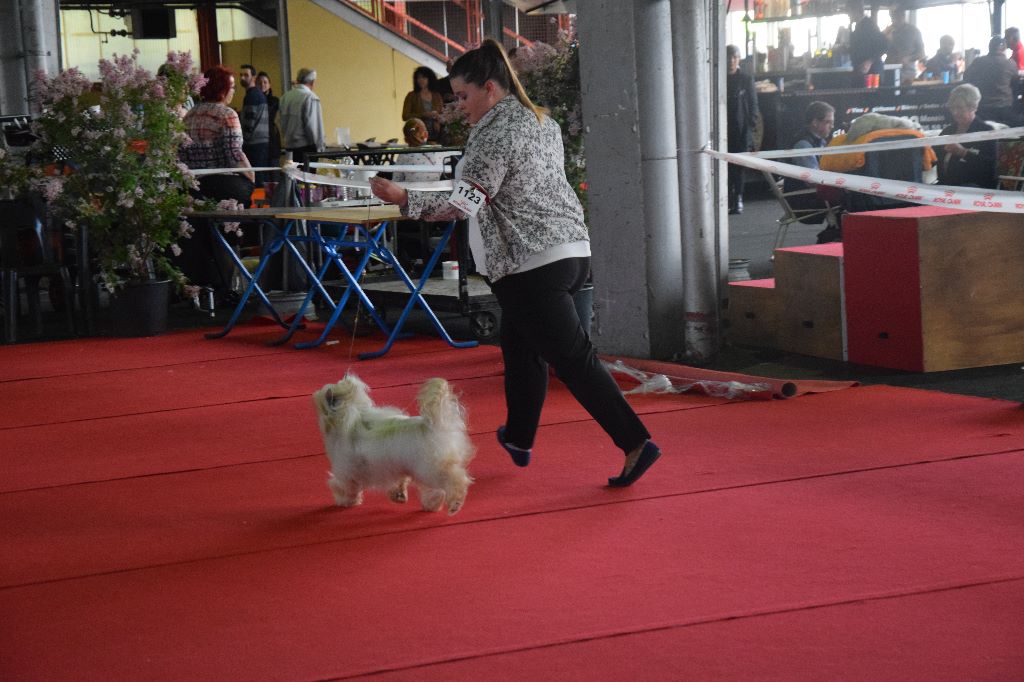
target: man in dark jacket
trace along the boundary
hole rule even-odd
[[[1014,83],[1017,77],[1017,66],[1008,59],[1005,53],[1007,48],[1004,36],[996,35],[991,38],[989,44],[989,54],[975,58],[964,74],[964,81],[977,87],[981,94],[981,103],[978,109],[978,117],[984,120],[991,120],[1014,126],[1021,124],[1019,115],[1014,109]]]
[[[881,74],[885,68],[881,58],[888,48],[887,40],[878,27],[876,22],[869,16],[864,15],[863,1],[859,0],[852,0],[848,4],[848,16],[854,27],[850,37],[850,53],[853,70],[852,75],[851,87],[861,88],[865,86],[865,76],[872,74]]]
[[[748,152],[754,150],[754,130],[758,113],[757,95],[753,77],[739,69],[740,58],[739,49],[733,45],[727,45],[728,68],[727,83],[727,136],[729,152]],[[743,167],[736,164],[728,164],[729,214],[738,214],[743,212],[743,188],[744,182]]]
[[[269,120],[266,96],[256,84],[256,70],[251,64],[243,64],[240,68],[239,78],[242,85],[246,90],[240,119],[243,137],[243,151],[253,167],[267,166],[270,140],[269,131]],[[261,184],[264,178],[262,173],[257,173],[257,184]]]

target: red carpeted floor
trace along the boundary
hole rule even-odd
[[[493,348],[455,350],[429,338],[401,342],[385,359],[353,363],[343,343],[308,351],[264,347],[276,330],[251,325],[220,341],[204,341],[195,332],[141,340],[80,341],[0,348],[0,547],[0,679],[608,679],[1020,679],[1024,672],[1024,410],[1011,403],[907,389],[802,383],[789,400],[731,401],[697,394],[630,397],[666,454],[633,489],[609,490],[603,482],[621,467],[621,454],[554,379],[530,468],[514,468],[493,438],[503,416],[500,354]],[[420,381],[433,374],[448,377],[463,396],[477,453],[469,499],[457,517],[425,513],[370,494],[359,509],[335,509],[323,481],[327,467],[308,394],[352,368],[372,386],[377,401],[408,408]],[[709,377],[672,365],[672,376]]]

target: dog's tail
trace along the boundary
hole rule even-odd
[[[448,382],[442,378],[433,378],[426,381],[421,387],[417,397],[420,414],[435,437],[440,438],[444,444],[446,450],[464,465],[473,458],[475,450],[467,434],[465,410],[458,397],[452,390]]]
[[[465,430],[465,411],[458,398],[453,392],[448,382],[442,378],[431,378],[422,385],[417,396],[420,415],[429,423],[432,428],[444,430]]]

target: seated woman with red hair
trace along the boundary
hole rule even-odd
[[[201,102],[187,112],[184,121],[190,141],[180,146],[179,157],[190,169],[239,168],[250,168],[251,164],[242,150],[242,132],[238,114],[228,106],[235,91],[235,78],[230,70],[222,66],[215,66],[204,72],[207,82],[200,92]],[[197,234],[191,241],[200,245],[196,248],[184,247],[185,253],[180,264],[186,275],[193,283],[212,286],[226,292],[230,278],[230,263],[208,234],[201,238]],[[255,179],[252,171],[204,175],[199,178],[199,195],[204,198],[217,200],[234,199],[245,208],[249,207]]]

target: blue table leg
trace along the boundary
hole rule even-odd
[[[216,339],[224,337],[232,330],[245,307],[250,296],[255,293],[274,319],[276,323],[283,327],[287,327],[263,291],[258,282],[269,261],[270,257],[280,249],[287,239],[287,235],[291,228],[290,223],[282,233],[268,244],[254,273],[250,275],[242,262],[216,226],[212,227],[216,238],[229,255],[243,276],[248,279],[248,284],[244,293],[224,328],[219,332],[211,332],[204,335],[206,339]]]
[[[393,268],[411,292],[409,299],[384,346],[380,350],[358,354],[360,359],[370,359],[382,356],[388,352],[393,344],[413,307],[418,303],[428,316],[432,324],[442,338],[450,345],[457,348],[477,347],[478,341],[457,342],[453,340],[421,294],[441,254],[446,246],[455,227],[455,223],[451,221],[423,270],[418,283],[414,285],[394,255],[384,246],[380,247],[380,254]]]
[[[315,295],[318,291],[332,311],[336,310],[335,304],[322,284],[323,279],[330,264],[331,260],[326,260],[318,273],[314,273],[312,269],[294,246],[294,241],[300,241],[316,245],[322,250],[326,250],[322,236],[315,225],[311,225],[311,236],[291,240],[288,244],[296,260],[306,273],[307,281],[311,282],[304,299],[287,330],[282,336],[269,343],[269,345],[280,345],[289,341],[297,329],[304,327],[304,314]]]
[[[336,264],[347,282],[346,288],[319,338],[313,341],[303,342],[295,344],[296,349],[304,349],[318,346],[323,343],[339,318],[354,290],[376,324],[386,335],[392,332],[380,316],[375,307],[358,283],[370,259],[379,249],[378,239],[383,230],[379,230],[374,234],[364,229],[359,229],[366,237],[366,241],[323,239],[324,250],[330,261]],[[344,247],[351,247],[363,250],[363,254],[354,272],[350,271],[343,261],[342,256],[338,249]]]

